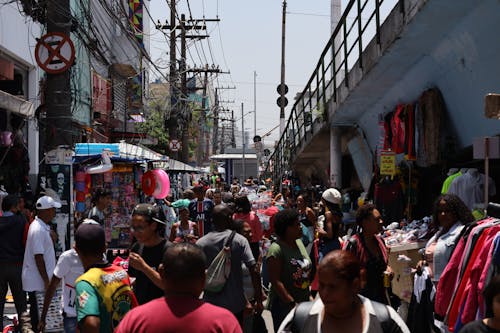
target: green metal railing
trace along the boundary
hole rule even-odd
[[[350,0],[346,7],[342,16],[325,47],[320,57],[315,69],[301,94],[294,104],[284,130],[267,165],[266,172],[274,178],[275,182],[284,175],[285,171],[290,170],[290,166],[295,157],[298,150],[310,140],[328,119],[328,105],[330,101],[337,102],[339,90],[343,83],[349,89],[349,71],[357,62],[359,67],[363,70],[362,54],[368,43],[363,42],[367,40],[374,40],[380,46],[381,7],[391,1],[377,0]],[[403,0],[399,0],[403,9]],[[391,8],[395,6],[391,3]]]

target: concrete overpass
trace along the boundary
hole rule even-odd
[[[336,187],[342,184],[341,155],[351,154],[360,182],[366,188],[367,179],[372,175],[371,162],[380,137],[379,116],[393,110],[397,104],[415,102],[425,90],[436,86],[441,92],[446,105],[445,130],[459,149],[470,146],[475,137],[500,134],[500,121],[483,117],[484,97],[487,93],[500,91],[500,45],[497,41],[500,28],[500,2],[496,0],[473,1],[437,0],[399,0],[385,19],[381,19],[381,7],[385,1],[376,0],[354,1],[348,3],[341,19],[320,57],[316,68],[300,97],[293,106],[286,128],[270,160],[269,170],[277,179],[287,171],[294,171],[305,183],[315,176]],[[373,36],[368,42],[366,37],[371,31]],[[354,21],[346,19],[356,17]]]

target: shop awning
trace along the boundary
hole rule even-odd
[[[130,144],[123,142],[118,143],[79,143],[75,145],[75,159],[80,160],[84,158],[99,157],[105,148],[110,151],[112,160],[135,161],[139,162],[148,161],[168,161],[170,158],[145,147]]]
[[[28,117],[32,117],[35,113],[35,109],[33,103],[30,102],[16,96],[10,94],[1,90],[0,91],[0,108],[2,108],[21,115]]]
[[[229,153],[227,154],[222,154],[214,155],[210,156],[210,159],[213,160],[220,160],[239,159],[243,159],[243,154],[233,153]],[[245,159],[257,159],[257,155],[252,153],[249,153],[244,155]]]
[[[154,162],[153,164],[155,168],[159,168],[163,169],[167,171],[190,172],[199,173],[200,171],[199,169],[191,166],[187,164],[173,159],[170,159],[167,161]]]

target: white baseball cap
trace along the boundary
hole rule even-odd
[[[328,202],[339,205],[342,203],[342,198],[341,194],[337,189],[333,188],[330,188],[325,191],[324,191],[321,198]]]
[[[61,208],[61,203],[56,201],[52,198],[48,196],[43,196],[39,198],[36,203],[36,209],[40,210],[54,208]]]

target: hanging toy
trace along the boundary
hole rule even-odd
[[[142,190],[146,195],[150,196],[152,195],[156,188],[156,180],[155,176],[152,171],[148,171],[142,175]]]
[[[85,172],[88,174],[98,174],[106,172],[112,170],[113,166],[110,159],[109,153],[109,149],[104,149],[101,155],[102,160],[100,164],[99,165],[85,168]]]
[[[157,199],[162,199],[166,198],[170,191],[170,182],[168,174],[163,170],[161,169],[154,169],[152,171],[155,177],[156,181],[156,186],[155,190],[152,195]]]

